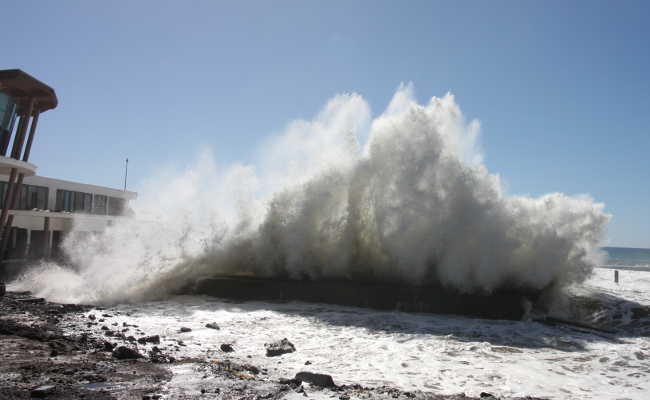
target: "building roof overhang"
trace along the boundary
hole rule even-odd
[[[55,108],[58,104],[58,100],[54,89],[28,74],[19,69],[11,69],[7,70],[0,70],[0,92],[6,93],[13,98],[19,106],[18,113],[23,112],[20,108],[25,106],[30,99],[35,99],[35,110],[42,112]]]

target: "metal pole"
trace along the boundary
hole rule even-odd
[[[126,191],[127,184],[128,170],[128,158],[126,158],[125,169],[124,186],[124,191]]]

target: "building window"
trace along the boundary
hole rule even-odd
[[[93,208],[93,212],[94,214],[105,215],[107,214],[107,206],[108,196],[102,195],[94,195]]]
[[[65,190],[58,189],[56,197],[56,211],[66,211],[70,212],[74,211],[74,192]]]
[[[48,197],[49,189],[46,187],[32,185],[22,184],[20,188],[16,202],[13,209],[24,210],[40,209],[43,210],[48,208]],[[4,207],[5,203],[5,198],[7,193],[8,183],[3,181],[0,184],[0,207]]]
[[[109,197],[108,208],[108,214],[114,216],[122,215],[124,211],[125,206],[125,202],[124,199],[112,197]]]
[[[13,125],[16,115],[16,106],[11,97],[10,97],[4,93],[0,93],[0,129],[5,130],[10,130]]]
[[[79,212],[86,213],[90,213],[92,209],[92,194],[88,193],[70,191],[57,189],[56,210],[58,211]]]
[[[2,207],[3,208],[5,204],[5,198],[8,186],[8,183],[3,181],[1,182],[0,183],[0,207]]]
[[[14,204],[16,209],[25,210],[39,209],[43,210],[48,208],[48,187],[43,187],[23,184],[21,186],[18,200],[18,204]]]
[[[90,213],[92,208],[92,194],[80,192],[74,192],[74,211],[77,212]]]

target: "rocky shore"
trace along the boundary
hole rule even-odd
[[[422,392],[408,392],[389,387],[364,387],[360,385],[337,385],[330,376],[310,370],[308,365],[293,377],[271,378],[265,369],[228,358],[228,354],[235,350],[228,342],[221,345],[221,352],[202,358],[187,358],[174,355],[182,342],[162,342],[160,337],[141,330],[138,326],[114,322],[112,314],[90,306],[52,303],[33,297],[28,293],[7,292],[0,300],[0,399],[23,399],[36,398],[59,399],[294,399],[302,398],[325,399],[473,399],[462,394],[448,396]],[[296,351],[288,338],[266,346],[266,356],[272,357]],[[182,368],[191,379],[192,390],[180,390],[174,378],[174,369]],[[481,398],[487,399],[496,398],[489,393],[482,393]],[[215,324],[209,324],[211,329],[221,329]],[[183,384],[186,389],[188,383],[186,378]],[[178,327],[179,331],[190,328]]]

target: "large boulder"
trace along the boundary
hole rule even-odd
[[[266,351],[266,356],[268,357],[279,356],[283,354],[295,352],[295,346],[285,338],[276,342],[264,344]]]

